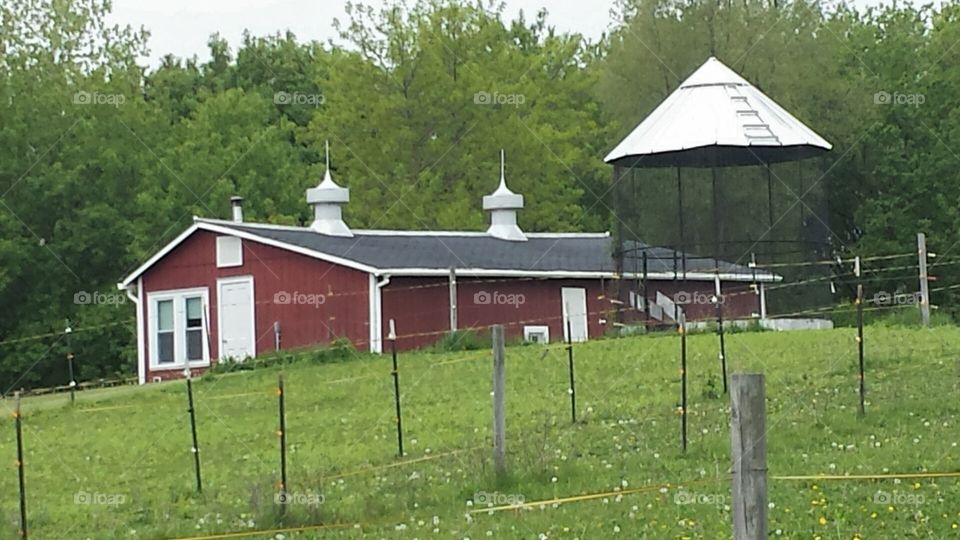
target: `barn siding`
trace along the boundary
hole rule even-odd
[[[606,333],[616,319],[616,305],[610,301],[613,291],[610,280],[470,278],[457,277],[458,329],[483,329],[494,324],[504,324],[507,338],[522,339],[524,326],[542,325],[549,326],[551,342],[555,342],[563,338],[561,291],[564,287],[586,288],[589,336],[593,339]],[[389,331],[389,319],[394,318],[398,335],[397,346],[401,351],[435,344],[449,329],[449,283],[447,277],[404,277],[393,279],[383,290],[383,338]],[[758,298],[753,294],[732,294],[750,290],[746,284],[724,284],[724,293],[729,295],[724,305],[724,316],[728,318],[743,318],[759,311]],[[681,291],[704,298],[714,293],[714,283],[709,281],[656,281],[649,284],[651,297],[658,290],[671,298]],[[482,292],[490,294],[523,295],[523,303],[512,305],[477,304],[474,296]],[[685,307],[689,320],[714,319],[715,311],[713,304],[690,304]],[[643,314],[627,309],[624,318],[628,322],[643,321]],[[635,288],[635,281],[631,280],[628,287]]]
[[[507,338],[522,338],[524,325],[545,325],[549,327],[551,341],[562,338],[561,291],[562,287],[580,287],[586,289],[588,317],[588,332],[591,338],[603,335],[607,326],[600,324],[611,304],[603,296],[603,287],[600,280],[471,278],[458,277],[457,281],[458,323],[460,329],[482,329],[494,324],[504,324]],[[410,349],[430,345],[442,337],[449,329],[449,300],[448,277],[419,278],[393,278],[383,292],[384,337],[388,331],[388,321],[392,318],[396,320],[398,338],[397,345],[399,349]],[[474,296],[481,292],[505,295],[522,295],[523,301],[514,305],[477,304]]]
[[[144,273],[142,315],[145,326],[148,318],[147,295],[152,292],[199,287],[208,288],[210,356],[214,363],[218,355],[217,278],[248,276],[254,277],[256,351],[258,355],[274,351],[273,321],[280,321],[283,349],[293,349],[328,343],[338,337],[347,337],[360,351],[369,349],[369,274],[247,240],[243,240],[244,264],[238,267],[216,268],[216,233],[201,230],[196,232]],[[458,325],[460,329],[482,329],[494,324],[503,324],[509,339],[522,339],[524,326],[544,325],[549,327],[551,341],[555,342],[563,338],[561,288],[578,287],[586,289],[589,337],[594,339],[609,331],[616,319],[616,308],[610,297],[614,290],[609,279],[474,278],[458,277]],[[382,338],[387,338],[390,318],[396,321],[399,349],[406,350],[432,345],[449,331],[448,277],[393,277],[382,290]],[[657,289],[672,298],[681,291],[709,296],[714,290],[710,281],[688,282],[663,280],[650,282],[651,298]],[[747,317],[759,310],[757,296],[751,293],[728,296],[724,309],[726,318]],[[290,294],[323,295],[324,303],[317,305],[275,304],[274,295],[281,291]],[[149,371],[150,335],[145,327],[144,366],[147,382],[158,376],[165,379],[181,377],[180,370]],[[516,305],[483,304],[474,300],[479,293],[523,297]],[[686,307],[689,320],[713,318],[716,312],[711,304],[693,304]],[[749,291],[747,284],[724,284],[724,293]],[[628,311],[624,318],[629,322],[642,321],[642,314]],[[636,280],[629,280],[626,287],[636,290]]]
[[[216,268],[216,234],[202,230],[196,232],[159,261],[143,275],[144,301],[140,307],[146,325],[148,314],[147,293],[158,291],[206,286],[209,291],[210,356],[213,364],[220,353],[217,323],[217,278],[252,275],[254,279],[256,351],[258,355],[273,351],[275,347],[273,325],[275,320],[280,322],[283,350],[327,343],[338,337],[346,337],[359,349],[366,350],[369,343],[369,277],[366,273],[251,241],[243,239],[243,266]],[[289,293],[322,294],[325,300],[319,305],[274,304],[274,295],[281,291]],[[150,337],[145,331],[144,358],[147,382],[158,376],[165,379],[181,377],[180,370],[166,370],[153,372],[149,371]]]

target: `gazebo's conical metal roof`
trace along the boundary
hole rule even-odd
[[[731,69],[712,56],[672,93],[604,158],[607,163],[624,167],[709,167],[742,166],[798,160],[818,155],[831,149],[832,145]]]

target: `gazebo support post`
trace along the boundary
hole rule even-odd
[[[679,240],[681,256],[681,268],[683,279],[686,282],[687,273],[686,260],[685,229],[684,222],[683,199],[681,168],[677,166],[677,182],[678,204],[679,234]]]
[[[771,232],[774,225],[773,210],[773,201],[772,178],[770,163],[766,161],[765,165],[767,182],[768,206],[768,222]]]
[[[721,257],[720,250],[720,228],[719,224],[720,220],[719,215],[718,192],[718,180],[716,167],[711,167],[712,183],[712,195],[713,217],[714,239],[714,257],[718,273],[719,271],[719,261]]]
[[[623,276],[625,269],[625,264],[623,214],[622,197],[623,191],[621,185],[624,174],[622,167],[614,166],[613,190],[616,197],[615,207],[616,227],[616,259],[615,263],[616,285],[616,298],[618,302],[615,315],[615,319],[619,326],[623,324],[623,312],[622,305],[625,289]],[[628,167],[627,172],[632,173],[633,169]]]

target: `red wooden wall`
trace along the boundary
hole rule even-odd
[[[458,329],[483,329],[494,324],[504,324],[507,338],[522,338],[524,325],[545,325],[549,327],[551,341],[562,339],[561,288],[566,287],[586,288],[588,319],[588,333],[591,338],[602,335],[607,327],[601,323],[611,305],[603,296],[603,287],[600,280],[497,278],[457,278]],[[423,347],[438,340],[450,329],[448,277],[414,278],[395,278],[382,290],[383,314],[383,336],[389,332],[389,319],[395,319],[398,338],[397,345],[399,349]],[[500,298],[511,297],[517,302],[503,304],[478,302],[478,293]]]
[[[205,287],[209,296],[210,356],[213,362],[218,355],[217,279],[236,276],[254,276],[256,351],[258,355],[274,351],[274,322],[279,320],[284,350],[328,343],[339,336],[349,339],[358,350],[369,350],[369,274],[251,241],[243,241],[244,264],[238,267],[216,268],[216,234],[199,230],[143,274],[143,321],[147,324],[148,310],[147,293],[166,290]],[[484,329],[493,324],[503,324],[508,338],[520,339],[526,325],[547,325],[552,343],[563,338],[561,288],[577,287],[586,289],[589,337],[594,338],[607,333],[616,319],[617,306],[608,295],[614,292],[609,279],[462,278],[458,279],[458,328],[463,329]],[[387,338],[390,318],[395,319],[399,350],[428,346],[439,340],[449,330],[448,277],[437,277],[393,277],[382,290],[382,337]],[[750,290],[746,284],[725,285],[724,292],[729,295],[724,305],[725,318],[748,317],[759,309],[755,294],[729,294]],[[650,283],[651,297],[656,289],[674,299],[680,291],[702,300],[713,293],[713,282],[656,281]],[[278,304],[274,302],[277,292],[307,295],[324,295],[321,304]],[[704,302],[685,305],[689,320],[714,318],[714,306]],[[149,371],[150,335],[144,344],[146,379],[180,377],[181,371]],[[643,315],[624,306],[626,322],[642,321]],[[513,303],[482,302],[477,295],[514,299]],[[627,286],[636,288],[632,279]]]
[[[243,240],[243,266],[216,268],[216,234],[202,230],[196,232],[158,262],[143,275],[144,300],[141,307],[144,323],[148,320],[147,292],[198,287],[207,287],[209,296],[210,356],[214,362],[218,355],[217,279],[234,276],[254,276],[256,351],[258,355],[275,350],[274,321],[280,321],[282,348],[287,349],[327,343],[340,336],[350,339],[358,348],[367,349],[369,340],[368,306],[369,286],[368,274],[255,242]],[[274,299],[277,292],[323,295],[323,304],[275,304]],[[149,371],[150,336],[146,334],[145,357],[148,383],[155,375],[165,379],[181,377],[181,371]]]

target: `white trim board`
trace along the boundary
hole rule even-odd
[[[590,279],[612,279],[617,275],[612,272],[590,271],[554,271],[457,268],[456,273],[458,277],[512,277]],[[449,268],[391,268],[382,270],[381,273],[397,276],[413,277],[420,276],[449,276]],[[752,274],[719,273],[721,281],[732,281],[749,283],[754,281]],[[686,281],[714,281],[717,274],[710,272],[696,272],[688,271]],[[675,281],[674,272],[648,272],[647,279],[659,281]],[[756,282],[763,282],[781,281],[782,277],[777,275],[767,276],[757,275]],[[644,277],[642,273],[631,273],[622,274],[623,279],[636,279]],[[679,275],[676,281],[684,281]]]

